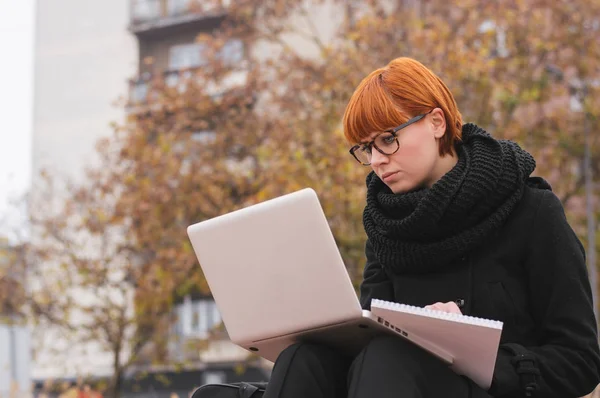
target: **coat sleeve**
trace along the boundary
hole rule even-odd
[[[376,257],[371,244],[367,239],[365,251],[366,257],[366,263],[363,274],[363,279],[360,286],[360,303],[362,308],[368,310],[370,309],[371,299],[375,298],[388,301],[394,301],[393,287],[392,282],[383,268],[376,258]]]
[[[526,260],[532,314],[537,327],[538,345],[534,347],[524,347],[517,344],[504,344],[500,347],[490,393],[496,397],[509,396],[523,396],[524,386],[517,370],[521,368],[521,376],[528,377],[534,374],[537,390],[533,396],[548,398],[555,397],[580,397],[592,391],[600,381],[600,358],[596,320],[594,316],[592,294],[585,262],[585,253],[581,243],[568,223],[560,200],[550,191],[544,191],[534,221]],[[533,358],[533,362],[522,363],[521,359]]]

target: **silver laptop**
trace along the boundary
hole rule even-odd
[[[401,330],[362,309],[315,191],[307,188],[189,226],[187,232],[229,336],[232,342],[273,362],[282,350],[297,341],[312,341],[328,344],[352,355],[357,353],[374,334],[391,333],[411,339],[416,338],[404,336]],[[444,352],[420,340],[420,345],[447,362],[453,361]]]

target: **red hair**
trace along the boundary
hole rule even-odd
[[[461,140],[462,118],[454,98],[450,91],[443,81],[424,65],[413,59],[403,57],[394,59],[385,67],[375,70],[363,79],[353,94],[348,104],[343,118],[344,132],[346,139],[352,143],[358,143],[365,140],[374,132],[393,128],[405,122],[412,117],[426,113],[437,107],[443,111],[446,121],[446,131],[440,142],[439,149],[441,155],[452,153],[455,143]]]

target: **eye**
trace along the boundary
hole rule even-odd
[[[382,142],[387,145],[393,144],[395,140],[395,136],[391,134],[387,134],[387,135],[382,136]]]

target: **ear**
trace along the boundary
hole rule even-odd
[[[429,117],[430,121],[430,125],[434,134],[435,138],[439,139],[443,137],[446,131],[446,121],[444,113],[440,108],[435,108],[431,113]]]

